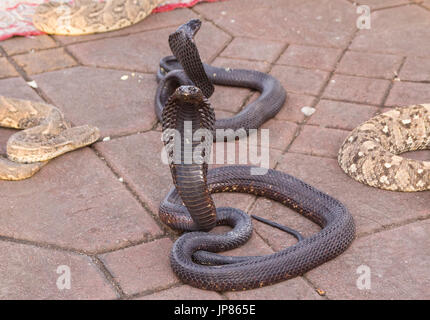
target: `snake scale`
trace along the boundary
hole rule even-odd
[[[430,104],[423,104],[400,108],[396,108],[372,118],[353,130],[344,142],[339,151],[338,161],[342,169],[355,180],[385,190],[410,192],[430,190],[430,161],[422,161],[410,159],[399,156],[399,154],[410,151],[430,149]]]
[[[162,120],[165,147],[171,161],[170,166],[174,186],[161,203],[159,213],[161,220],[172,228],[183,231],[191,231],[179,237],[172,247],[170,258],[172,269],[183,282],[202,289],[221,291],[245,290],[265,286],[300,275],[342,253],[353,240],[355,233],[353,218],[342,203],[309,185],[285,173],[269,169],[265,175],[251,175],[252,166],[235,165],[208,170],[206,158],[213,140],[204,138],[188,141],[184,138],[185,120],[192,124],[192,133],[203,129],[210,133],[219,125],[207,96],[212,93],[213,67],[201,63],[193,38],[200,25],[200,21],[192,20],[177,29],[169,38],[169,44],[176,58],[168,57],[161,60],[161,67],[165,69],[165,62],[170,61],[170,72],[159,72],[160,81],[156,99],[156,109]],[[241,192],[266,197],[286,205],[317,224],[323,229],[309,237],[303,238],[296,235],[299,241],[294,245],[270,255],[241,257],[226,257],[216,253],[236,248],[246,242],[252,234],[252,224],[249,216],[241,210],[226,207],[216,208],[210,195],[217,192]],[[234,127],[245,127],[249,128],[277,112],[283,103],[286,95],[277,87],[277,81],[269,80],[273,88],[254,81],[264,81],[265,77],[247,79],[254,71],[233,70],[222,72],[216,69],[216,81],[227,85],[260,87],[272,93],[257,104],[258,114],[264,116],[254,119],[256,109],[246,106],[240,116],[234,119]],[[233,230],[220,235],[205,232],[217,225],[229,225]],[[180,146],[180,162],[172,159],[176,146]],[[201,155],[191,163],[184,161],[191,153]],[[158,103],[163,103],[169,91],[170,95],[162,106]],[[281,105],[271,104],[274,100]]]

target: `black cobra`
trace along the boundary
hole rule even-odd
[[[266,121],[276,115],[282,107],[286,99],[286,92],[278,80],[267,74],[252,70],[220,68],[202,63],[193,38],[200,28],[201,20],[193,19],[179,28],[169,36],[169,44],[174,56],[167,56],[160,61],[160,68],[157,75],[159,83],[156,94],[155,103],[155,111],[159,120],[162,121],[162,111],[168,99],[180,85],[195,85],[201,89],[206,98],[210,97],[214,90],[213,84],[226,86],[245,87],[260,92],[259,98],[248,104],[237,114],[230,118],[216,120],[214,129],[230,129],[234,130],[241,129],[255,129],[259,127]]]
[[[186,83],[176,88],[168,99],[161,115],[165,145],[171,160],[170,167],[175,187],[168,194],[160,206],[160,216],[163,222],[175,229],[186,231],[195,231],[184,234],[174,243],[170,258],[173,270],[183,282],[204,289],[219,291],[242,290],[264,286],[297,276],[335,257],[344,251],[354,238],[355,228],[352,217],[342,203],[309,185],[287,174],[269,169],[267,173],[262,175],[251,175],[252,166],[232,166],[216,168],[209,171],[206,161],[213,140],[202,134],[196,139],[190,139],[186,136],[194,136],[200,128],[210,133],[215,127],[214,113],[203,91],[193,85],[189,85],[192,80],[188,79]],[[291,208],[317,224],[322,228],[317,234],[304,238],[288,228],[260,219],[295,235],[299,240],[296,244],[276,253],[264,256],[226,257],[215,253],[238,247],[247,241],[252,233],[252,225],[249,216],[241,210],[230,208],[215,208],[211,195],[217,192],[243,192],[275,200]],[[229,233],[219,235],[196,230],[209,230],[216,225],[228,225],[233,228]],[[188,56],[195,59],[196,52],[184,56],[184,51],[179,50],[178,60],[184,65],[193,61],[186,61]],[[188,36],[174,41],[187,41],[192,37]],[[189,26],[179,28],[180,32],[190,30]],[[205,83],[204,77],[198,80]],[[192,125],[186,128],[185,122]],[[205,86],[210,89],[210,83]]]

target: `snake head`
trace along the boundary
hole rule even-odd
[[[201,20],[197,19],[191,19],[191,20],[179,27],[178,30],[183,30],[188,34],[192,35],[192,38],[195,38],[194,37],[199,30],[201,26],[202,23]]]
[[[177,101],[182,102],[189,104],[194,104],[199,105],[206,100],[206,99],[202,92],[198,87],[190,85],[183,85],[179,87],[178,87],[172,95],[171,99],[172,98]]]

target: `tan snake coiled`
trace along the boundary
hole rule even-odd
[[[357,181],[382,189],[408,192],[430,190],[430,161],[422,161],[404,158],[398,155],[405,152],[419,150],[430,149],[430,104],[423,104],[394,109],[372,118],[353,130],[351,134],[347,137],[339,151],[338,161],[342,169],[349,175]]]
[[[45,103],[32,101],[9,98],[0,96],[0,126],[23,130],[12,135],[9,139],[7,145],[7,158],[0,157],[0,180],[20,180],[28,178],[35,174],[49,160],[67,152],[89,145],[98,140],[100,136],[98,128],[86,125],[75,127],[71,127],[70,123],[66,120],[60,110],[53,106]]]

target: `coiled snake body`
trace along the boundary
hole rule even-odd
[[[165,145],[171,161],[170,168],[175,186],[161,203],[159,214],[163,222],[175,229],[186,231],[195,231],[183,235],[174,243],[170,258],[173,270],[183,282],[204,289],[219,291],[251,289],[275,283],[301,274],[338,255],[345,250],[354,238],[355,230],[353,219],[342,203],[307,184],[287,174],[270,169],[265,175],[251,175],[252,166],[229,166],[209,170],[205,160],[213,140],[199,135],[195,141],[187,141],[185,137],[187,129],[184,123],[191,123],[192,137],[200,128],[212,133],[215,126],[215,116],[204,91],[190,83],[195,76],[204,83],[206,78],[193,75],[187,68],[187,64],[199,62],[187,61],[187,57],[196,57],[196,51],[185,55],[185,51],[177,51],[178,58],[190,79],[181,76],[185,83],[181,83],[175,75],[167,74],[166,78],[176,79],[168,86],[177,86],[166,102],[161,115]],[[246,242],[252,234],[252,224],[248,215],[241,210],[230,208],[215,208],[210,194],[217,192],[242,192],[273,199],[293,209],[320,226],[323,230],[312,236],[304,239],[284,226],[284,230],[296,236],[299,240],[296,244],[279,252],[265,256],[245,257],[225,257],[215,253],[235,248]],[[176,33],[182,33],[183,37],[175,37],[175,43],[170,43],[173,53],[175,47],[192,40],[190,33],[196,22],[192,21],[180,27]],[[233,229],[225,234],[218,235],[196,230],[208,231],[216,225],[230,225]],[[267,104],[260,106],[269,114],[275,112],[276,105]],[[185,160],[191,154],[200,156],[193,162],[188,164]],[[175,145],[181,147],[180,158],[174,157]],[[251,119],[253,114],[247,114],[245,107],[243,118]],[[277,96],[270,98],[280,101],[284,98]],[[202,88],[210,88],[210,83],[206,83]],[[183,72],[173,69],[173,73]]]

